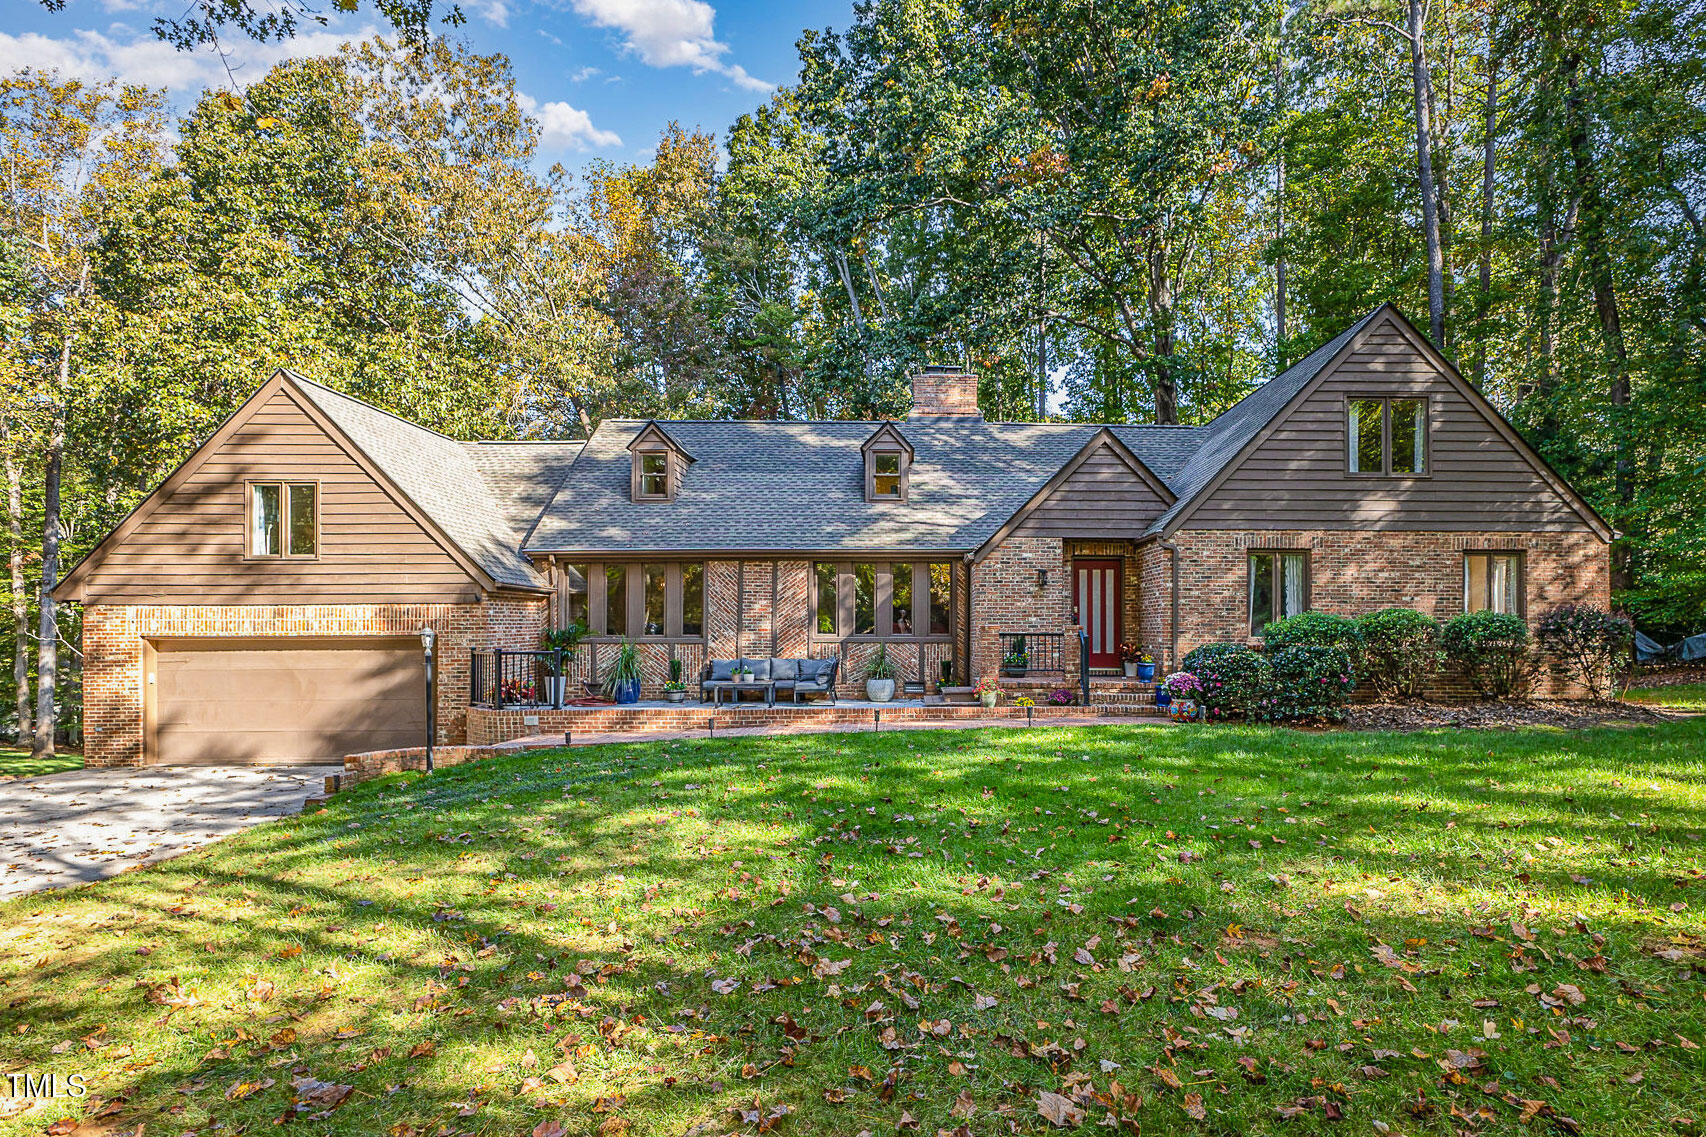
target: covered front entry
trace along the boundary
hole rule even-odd
[[[1123,564],[1120,558],[1074,558],[1073,563],[1073,612],[1075,621],[1084,628],[1087,638],[1087,666],[1092,670],[1118,670],[1120,666],[1120,650],[1124,606],[1122,592]]]
[[[420,641],[411,638],[353,637],[303,639],[227,638],[151,640],[144,662],[147,691],[147,758],[156,764],[305,764],[340,760],[346,754],[421,745],[426,737],[425,678]]]

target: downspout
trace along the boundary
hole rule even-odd
[[[976,681],[972,674],[973,660],[972,656],[974,607],[973,603],[974,563],[974,553],[967,553],[964,557],[967,575],[964,644],[964,682],[967,687],[973,685]]]
[[[1180,600],[1180,552],[1178,546],[1172,540],[1159,541],[1159,546],[1168,551],[1170,558],[1171,580],[1171,611],[1169,629],[1168,671],[1176,671],[1180,669],[1178,657]]]

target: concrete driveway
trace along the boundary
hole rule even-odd
[[[79,884],[108,877],[136,866],[171,857],[272,818],[299,812],[306,798],[321,791],[325,775],[341,771],[336,765],[293,767],[151,767],[139,769],[93,769],[0,783],[0,900],[47,888]]]

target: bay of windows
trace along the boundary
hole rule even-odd
[[[949,563],[869,562],[818,562],[813,569],[816,635],[828,638],[869,637],[947,637],[951,629],[952,572]]]
[[[701,637],[704,633],[704,568],[703,563],[653,562],[649,563],[571,563],[560,566],[559,619],[561,626],[580,624],[589,635],[634,638],[672,638]]]

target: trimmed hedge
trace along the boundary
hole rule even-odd
[[[1324,612],[1308,611],[1266,625],[1263,634],[1265,652],[1271,655],[1291,646],[1327,646],[1339,648],[1348,655],[1353,665],[1358,663],[1365,647],[1364,634],[1355,619]]]
[[[1383,697],[1419,697],[1428,675],[1439,668],[1445,657],[1439,648],[1440,627],[1435,619],[1424,612],[1407,608],[1389,608],[1363,615],[1356,620],[1364,645],[1360,671]]]
[[[1255,700],[1272,686],[1272,668],[1267,659],[1244,644],[1232,642],[1218,642],[1203,645],[1189,652],[1182,661],[1182,669],[1197,676],[1204,687],[1199,701],[1204,708],[1206,719],[1212,721],[1248,715]]]
[[[1526,622],[1519,616],[1486,610],[1457,615],[1445,623],[1441,632],[1441,643],[1452,666],[1461,671],[1480,694],[1489,697],[1506,697],[1518,691],[1527,680],[1530,671],[1529,632]]]
[[[1323,643],[1295,643],[1270,653],[1272,680],[1267,690],[1259,695],[1252,706],[1251,718],[1266,721],[1287,721],[1311,719],[1342,720],[1356,681],[1351,655],[1342,647]]]

